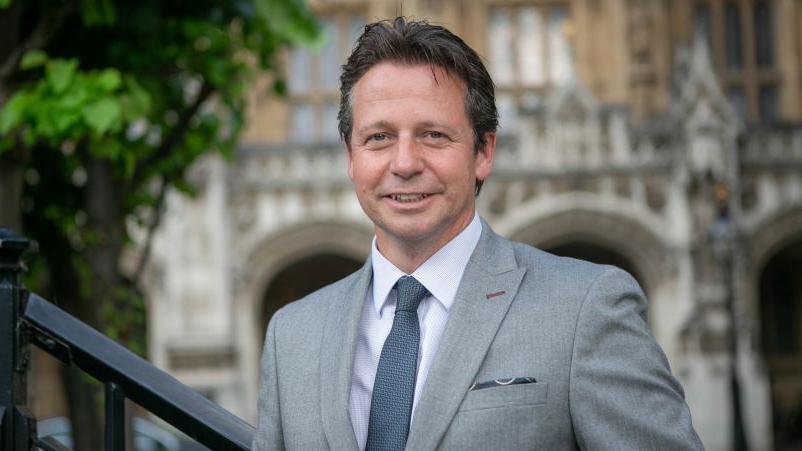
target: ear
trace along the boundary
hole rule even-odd
[[[476,154],[475,165],[475,178],[484,181],[489,177],[492,171],[492,166],[496,148],[496,132],[487,132],[484,136],[485,140],[485,144],[480,148]]]
[[[350,147],[349,143],[348,143],[344,141],[343,145],[348,157],[348,174],[349,178],[353,181],[354,177],[353,172],[353,156]]]

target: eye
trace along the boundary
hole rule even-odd
[[[422,137],[423,141],[429,145],[438,146],[445,145],[453,140],[446,134],[440,131],[434,130],[429,130],[424,133]]]
[[[384,133],[375,133],[371,135],[370,135],[367,140],[368,142],[372,141],[381,142],[386,140],[388,136]]]

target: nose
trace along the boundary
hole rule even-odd
[[[390,169],[393,174],[404,179],[408,179],[422,172],[424,164],[420,149],[417,142],[411,137],[400,136],[397,147],[396,147]]]

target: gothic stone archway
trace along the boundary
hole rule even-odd
[[[775,445],[778,450],[802,449],[802,230],[800,230],[795,239],[787,243],[769,258],[759,274],[758,285],[761,349],[768,368],[771,391]]]

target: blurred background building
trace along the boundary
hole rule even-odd
[[[452,0],[366,1],[315,1],[313,5],[329,40],[321,50],[296,49],[284,58],[288,95],[285,101],[262,95],[264,86],[256,85],[249,127],[231,163],[210,156],[195,167],[190,178],[200,194],[192,199],[171,193],[147,272],[150,356],[154,363],[251,422],[255,421],[259,360],[266,323],[275,309],[359,268],[367,256],[373,232],[356,199],[346,174],[347,155],[337,136],[338,70],[366,22],[402,14],[442,24],[463,38],[483,56],[496,83],[501,126],[495,171],[478,200],[480,214],[501,234],[556,253],[620,266],[635,275],[650,298],[649,322],[685,389],[696,427],[708,450],[736,449],[742,439],[754,450],[802,448],[802,127],[802,45],[802,0]]]

